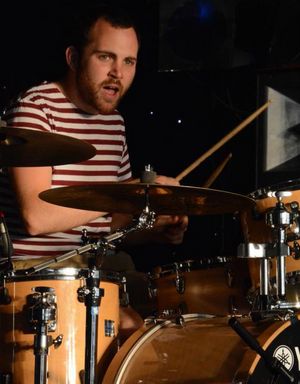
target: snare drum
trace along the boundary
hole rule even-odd
[[[103,384],[169,383],[219,383],[254,384],[271,382],[271,375],[265,364],[255,352],[251,350],[229,325],[227,317],[217,318],[202,315],[191,314],[182,316],[183,323],[167,320],[158,321],[153,324],[144,326],[129,338],[114,357],[104,377]],[[265,321],[254,323],[245,318],[238,321],[253,335],[266,350],[269,357],[276,356],[282,362],[289,373],[297,377],[300,369],[299,358],[300,332],[300,323],[298,319],[293,325],[288,321]],[[282,384],[287,381],[278,381]]]
[[[230,313],[237,312],[248,313],[250,309],[249,304],[246,299],[246,294],[249,288],[249,278],[247,266],[244,260],[230,260],[223,258],[212,258],[210,259],[203,259],[200,261],[188,260],[157,267],[150,277],[152,295],[156,297],[158,312],[171,311],[177,311],[180,313],[205,313],[223,315]]]
[[[10,278],[6,279],[5,284],[10,303],[0,305],[0,346],[1,350],[0,369],[0,374],[12,374],[12,384],[21,384],[34,383],[35,358],[33,345],[35,333],[30,324],[30,308],[32,300],[32,289],[36,287],[47,287],[51,288],[56,306],[56,315],[54,323],[55,331],[49,330],[48,335],[58,342],[49,347],[47,359],[47,384],[80,384],[84,376],[85,356],[86,307],[84,302],[80,302],[78,296],[78,289],[85,285],[85,279],[79,276],[86,269],[68,268],[46,269],[32,275],[23,275],[15,272]],[[98,271],[100,279],[100,286],[104,291],[99,310],[98,327],[97,360],[98,364],[97,375],[103,376],[102,369],[107,366],[117,349],[117,339],[119,323],[119,294],[120,282],[118,273]],[[62,335],[62,342],[58,337]]]

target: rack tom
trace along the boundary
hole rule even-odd
[[[243,260],[231,260],[224,258],[204,258],[201,260],[187,260],[173,263],[157,267],[150,276],[152,296],[156,298],[158,313],[169,311],[169,312],[190,313],[205,313],[223,315],[237,312],[248,313],[250,308],[246,298],[246,294],[249,287],[249,278],[247,266]]]

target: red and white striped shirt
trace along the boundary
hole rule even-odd
[[[124,181],[131,178],[131,169],[126,141],[124,121],[118,111],[108,115],[91,115],[80,110],[64,96],[55,83],[44,83],[28,90],[6,114],[4,118],[9,127],[35,129],[48,132],[59,133],[83,140],[93,145],[96,149],[96,155],[92,158],[81,163],[52,166],[52,188],[74,185],[89,184],[103,182]],[[18,212],[14,194],[9,182],[7,171],[5,168],[0,176],[0,210],[4,213],[10,236],[13,243],[15,256],[57,256],[80,246],[82,231],[85,227],[88,234],[94,235],[103,232],[110,232],[111,216],[101,217],[83,226],[78,227],[66,232],[59,232],[37,237],[28,237],[24,229]]]

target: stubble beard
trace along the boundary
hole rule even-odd
[[[111,102],[112,101],[106,101],[104,97],[101,94],[101,89],[104,83],[98,84],[91,81],[88,77],[83,74],[79,74],[77,81],[78,88],[80,96],[80,98],[85,102],[83,103],[99,113],[104,114],[109,114],[115,111],[125,93],[120,91],[119,97],[115,101]]]

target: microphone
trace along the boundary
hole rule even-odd
[[[0,211],[0,257],[10,259],[13,253],[13,247],[8,231],[3,212]]]
[[[228,323],[233,329],[249,347],[259,354],[264,361],[271,372],[273,374],[279,375],[280,374],[287,378],[290,383],[295,383],[296,379],[292,376],[279,360],[275,357],[272,359],[270,359],[266,352],[260,345],[258,342],[239,321],[235,317],[231,317],[228,322]]]

